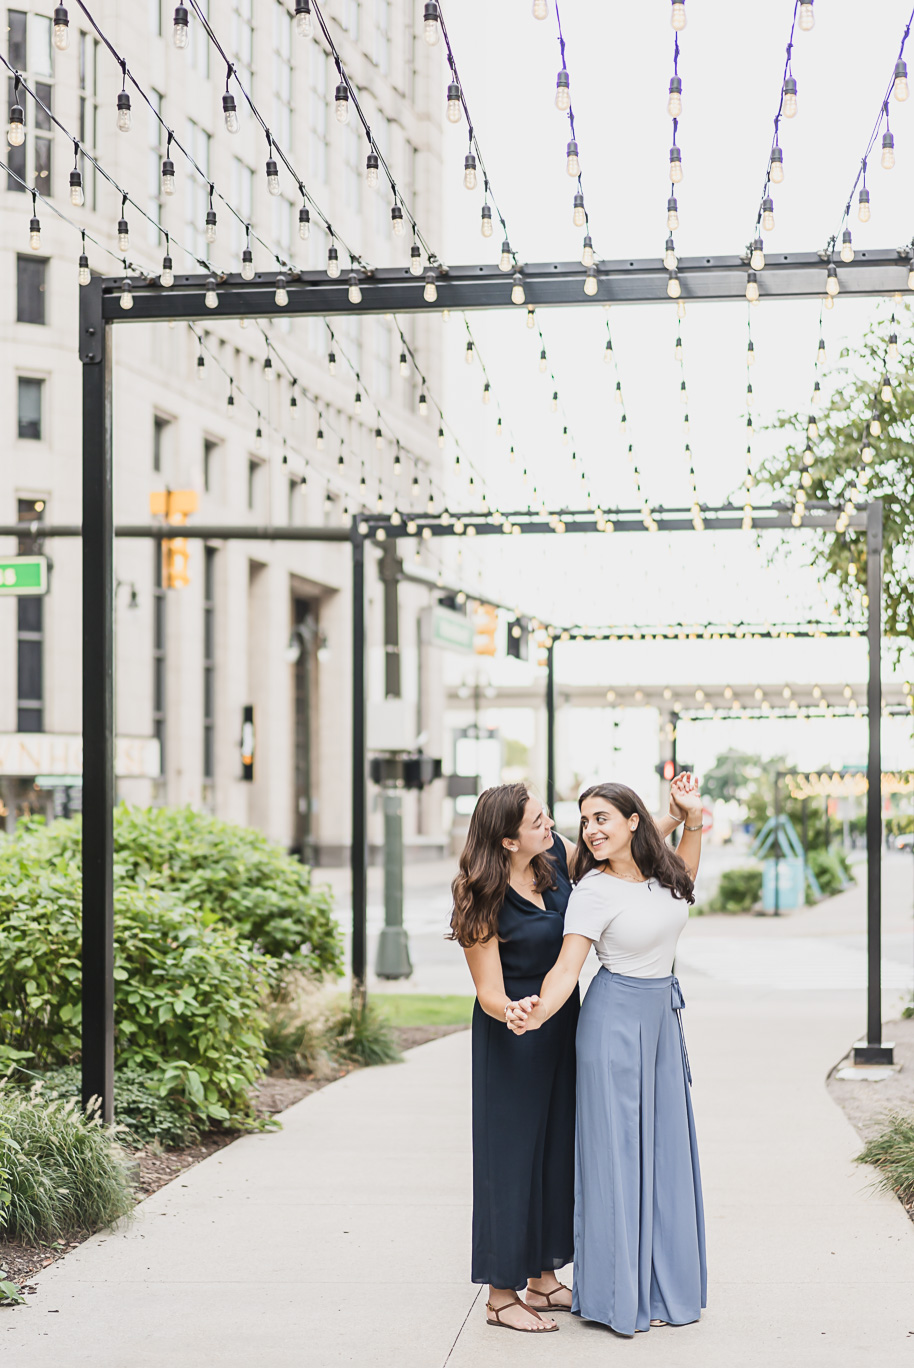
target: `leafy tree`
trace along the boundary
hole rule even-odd
[[[856,349],[845,348],[834,376],[836,383],[821,410],[805,411],[781,416],[778,422],[786,437],[783,453],[769,461],[759,473],[759,481],[770,489],[776,501],[786,500],[798,508],[805,499],[830,503],[846,511],[868,500],[881,499],[884,511],[884,623],[887,636],[914,638],[914,337],[911,307],[897,304],[890,322],[873,323]],[[812,549],[812,564],[839,593],[839,610],[846,619],[860,620],[866,592],[866,532],[844,526],[840,517],[836,529],[820,535]]]
[[[712,801],[722,800],[727,801],[734,800],[745,802],[762,774],[764,766],[761,757],[730,748],[717,757],[712,768],[703,775],[702,784],[704,795]]]

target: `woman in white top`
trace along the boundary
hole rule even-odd
[[[577,883],[567,904],[562,951],[536,997],[526,998],[511,1015],[508,1026],[517,1033],[539,1028],[571,995],[592,944],[602,965],[586,994],[577,1029],[577,1088],[573,1312],[628,1336],[655,1326],[697,1321],[707,1301],[704,1223],[698,1155],[689,1089],[691,1078],[679,1014],[684,1004],[678,982],[671,972],[679,936],[687,921],[700,854],[701,802],[696,782],[688,775],[677,781],[676,802],[688,814],[678,853],[665,845],[640,798],[625,785],[603,784],[587,789],[580,797],[581,827],[571,869]]]

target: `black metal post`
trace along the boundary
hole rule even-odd
[[[352,615],[352,821],[351,828],[352,938],[351,961],[353,1002],[357,1005],[364,1005],[366,998],[367,922],[367,874],[368,854],[367,831],[367,783],[365,627],[365,542],[354,525],[352,531],[352,592],[353,596]]]
[[[775,916],[780,915],[779,892],[779,867],[781,850],[780,843],[779,783],[780,779],[780,771],[776,769],[774,779],[774,911]]]
[[[678,714],[672,710],[669,715],[669,723],[671,730],[671,757],[674,777],[678,773],[677,756],[678,728]],[[671,834],[671,845],[676,850],[681,838],[680,829],[677,825]]]
[[[82,696],[83,738],[82,869],[82,1027],[81,1044],[83,1105],[98,1097],[101,1117],[108,1125],[113,1121],[114,1023],[113,811],[115,798],[114,749],[114,626],[111,401],[111,356],[101,310],[101,284],[96,280],[80,290],[80,356],[83,363],[82,556]]]
[[[857,1044],[854,1050],[854,1063],[875,1064],[891,1064],[893,1060],[893,1044],[882,1041],[881,964],[882,773],[881,748],[882,685],[881,676],[881,629],[883,550],[883,511],[881,502],[873,501],[867,505],[867,525],[866,530],[868,618],[867,632],[869,667],[867,692],[868,724],[867,794],[866,805],[867,885],[867,942],[868,976],[866,1040]]]
[[[556,790],[555,750],[555,671],[554,667],[555,643],[553,642],[547,649],[547,666],[546,689],[547,755],[546,806],[551,815],[554,810]]]

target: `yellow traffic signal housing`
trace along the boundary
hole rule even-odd
[[[474,649],[476,654],[494,657],[497,653],[496,638],[498,627],[498,612],[494,606],[487,604],[478,604],[474,616],[474,626],[475,630]]]
[[[196,512],[198,505],[198,496],[195,490],[167,490],[150,493],[150,511],[153,516],[164,517],[170,525],[181,526],[185,524],[188,515]],[[183,537],[162,540],[162,583],[165,588],[185,588],[189,583],[188,565],[189,561],[189,548],[187,539]]]

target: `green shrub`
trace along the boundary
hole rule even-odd
[[[840,891],[855,880],[845,855],[842,849],[833,848],[826,851],[821,849],[808,851],[807,864],[817,881],[824,896],[830,896]]]
[[[335,998],[300,974],[286,981],[281,997],[268,1003],[265,1010],[264,1040],[266,1057],[271,1071],[290,1077],[308,1075],[327,1078],[333,1076],[332,1043],[330,1039],[331,1016],[335,1006]]]
[[[746,866],[723,871],[717,889],[709,904],[710,910],[729,913],[748,911],[761,899],[762,889],[762,869],[757,866]]]
[[[0,1091],[0,1169],[6,1181],[5,1237],[31,1244],[108,1226],[131,1211],[134,1201],[124,1154],[98,1120],[87,1119],[73,1102],[43,1100],[39,1093],[24,1095],[16,1089]]]
[[[896,1193],[905,1205],[910,1205],[914,1200],[914,1117],[891,1114],[887,1119],[886,1128],[877,1136],[868,1142],[864,1149],[856,1158],[856,1162],[870,1164],[879,1169],[880,1177],[879,1186]]]
[[[254,1116],[247,1089],[264,1064],[260,1001],[264,990],[263,959],[236,931],[153,887],[121,885],[115,891],[115,997],[116,1051],[119,1064],[132,1064],[156,1075],[162,1095],[182,1094],[194,1120],[240,1123]],[[73,853],[50,852],[45,834],[32,827],[14,841],[0,845],[0,1044],[31,1053],[33,1066],[44,1068],[77,1060],[80,1044],[80,876]]]
[[[391,1025],[372,1001],[361,1007],[349,1003],[330,1020],[328,1031],[330,1048],[335,1058],[343,1062],[366,1066],[397,1062],[402,1059],[402,1054],[396,1042]]]
[[[237,826],[190,808],[137,808],[122,804],[114,812],[115,886],[140,884],[170,892],[188,907],[232,926],[262,954],[293,963],[292,967],[318,977],[342,972],[342,939],[333,915],[330,889],[312,884],[311,870],[256,830]],[[43,832],[50,856],[64,854],[75,861],[80,858],[81,826],[79,819],[55,822]]]
[[[114,1086],[114,1105],[116,1120],[123,1143],[138,1147],[154,1142],[169,1149],[195,1143],[200,1139],[199,1129],[193,1122],[187,1105],[178,1098],[160,1096],[158,1074],[123,1063],[116,1068]],[[81,1071],[78,1065],[65,1065],[40,1076],[40,1094],[46,1101],[81,1101]],[[10,1078],[10,1084],[25,1088],[33,1086],[35,1080],[23,1072]]]

